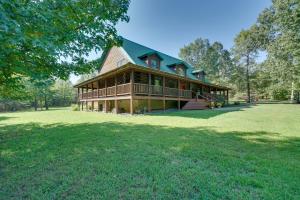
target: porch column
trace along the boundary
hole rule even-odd
[[[130,99],[130,114],[132,115],[134,112],[133,108],[133,104],[134,88],[134,71],[132,70],[130,74],[130,96],[131,94]]]
[[[107,100],[104,100],[104,112],[107,113],[108,111],[107,104]]]
[[[229,104],[229,92],[230,91],[226,90],[226,94],[227,104]]]
[[[92,96],[92,100],[94,97],[94,85],[92,81],[91,85],[92,89],[92,94],[91,92]],[[91,104],[91,111],[94,111],[94,101],[92,101]]]
[[[115,104],[115,113],[118,114],[118,100],[116,99],[114,100]]]
[[[88,91],[88,84],[86,87],[86,94],[87,98],[89,98]]]
[[[97,99],[99,96],[99,86],[100,84],[98,79],[97,81],[97,85],[96,83],[97,91]]]
[[[78,97],[77,101],[79,102],[80,98],[80,90],[78,86],[77,91],[77,97]]]
[[[165,100],[166,102],[165,97],[165,76],[163,76],[163,110],[165,111],[166,108],[164,107],[166,107],[165,104],[166,103]]]
[[[151,101],[150,97],[151,91],[151,73],[149,73],[148,76],[148,112],[151,112]]]
[[[88,91],[89,93],[88,88],[88,84],[86,87],[87,98],[89,98],[88,95]],[[88,111],[88,101],[86,99],[86,111]]]
[[[80,111],[80,89],[78,86],[77,91],[77,104]]]
[[[104,96],[106,97],[107,93],[107,79],[105,79],[105,92]]]
[[[178,103],[177,107],[178,105],[178,110],[180,110],[180,81],[178,78],[178,100],[177,105]]]
[[[118,102],[116,96],[117,98],[117,75],[115,75],[115,101],[114,99],[115,103],[115,112],[117,115],[118,111]]]

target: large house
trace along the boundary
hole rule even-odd
[[[219,101],[228,102],[228,92],[229,88],[222,86],[210,83],[205,79],[206,73],[202,70],[194,70],[193,66],[181,60],[144,46],[123,38],[122,46],[115,46],[103,53],[102,62],[97,76],[75,85],[78,90],[79,107],[83,110],[90,110],[119,113],[137,113],[150,112],[154,110],[179,109],[203,109],[208,108],[209,103],[213,101]]]

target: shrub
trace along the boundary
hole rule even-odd
[[[272,96],[274,100],[287,100],[289,96],[289,91],[285,88],[278,87],[274,87],[272,92]]]
[[[79,111],[80,110],[78,105],[74,104],[73,103],[71,107],[72,111]]]
[[[217,102],[216,105],[216,107],[220,108],[224,106],[224,102]]]
[[[236,105],[240,105],[240,102],[238,101],[234,101],[234,103],[232,104]]]

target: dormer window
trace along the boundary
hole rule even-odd
[[[143,55],[139,57],[140,59],[144,61],[147,66],[154,69],[160,69],[160,65],[162,58],[157,52],[150,52],[148,53]]]
[[[153,68],[158,68],[158,61],[154,59],[151,59],[150,62],[150,66]]]
[[[196,76],[196,78],[204,82],[205,82],[205,77],[206,73],[202,70],[195,70],[191,73],[195,76]]]
[[[177,63],[170,65],[168,65],[170,69],[171,69],[177,74],[181,76],[187,77],[186,76],[186,69],[187,67],[184,63],[180,62],[181,63]]]
[[[186,74],[186,69],[181,66],[177,66],[177,74],[183,76],[187,75]]]

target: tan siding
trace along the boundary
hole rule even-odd
[[[100,71],[100,74],[102,74],[117,68],[117,63],[122,60],[122,65],[123,65],[129,62],[128,58],[127,57],[123,51],[120,47],[112,47],[109,52],[103,64],[103,66]]]

